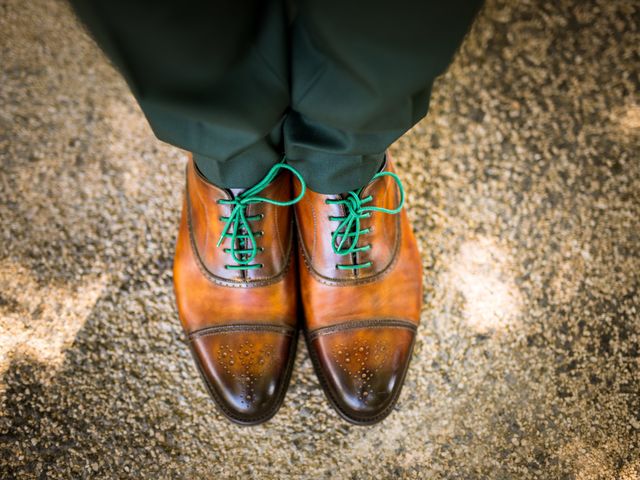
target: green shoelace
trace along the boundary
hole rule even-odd
[[[230,238],[230,248],[226,248],[222,251],[230,254],[236,265],[225,265],[225,268],[232,270],[245,270],[262,268],[264,264],[252,263],[259,252],[264,251],[263,247],[257,247],[256,237],[261,237],[264,233],[263,231],[253,232],[250,222],[262,219],[265,214],[252,215],[248,216],[245,211],[249,205],[263,202],[279,206],[290,206],[301,200],[306,191],[306,185],[300,173],[291,166],[281,162],[274,165],[263,179],[252,187],[246,190],[233,199],[219,199],[218,204],[232,205],[233,207],[229,216],[221,216],[220,220],[226,222],[221,235],[217,243],[218,248],[226,238]],[[287,201],[280,201],[258,196],[260,192],[271,183],[282,168],[291,171],[298,179],[302,185],[301,193],[294,199]]]
[[[391,214],[396,214],[400,212],[404,204],[405,194],[401,181],[395,173],[383,171],[378,173],[372,177],[372,181],[385,176],[391,177],[397,184],[400,194],[400,203],[395,209],[364,205],[374,198],[370,195],[364,198],[359,198],[364,186],[356,191],[350,191],[344,199],[327,199],[326,204],[336,204],[345,206],[347,211],[346,216],[329,216],[329,221],[340,221],[339,225],[332,234],[332,250],[338,255],[348,255],[354,253],[366,251],[371,249],[371,244],[358,246],[360,236],[370,232],[369,228],[361,229],[361,219],[370,217],[372,212],[381,212]],[[335,267],[342,270],[366,268],[372,266],[372,261],[363,263],[339,264]]]

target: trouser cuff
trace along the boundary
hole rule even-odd
[[[282,155],[277,152],[266,141],[253,145],[248,149],[232,157],[224,159],[219,159],[194,152],[193,159],[198,169],[208,181],[221,188],[250,188],[262,180],[274,164],[279,163],[282,159]]]
[[[344,193],[365,186],[378,171],[385,158],[385,151],[377,154],[353,155],[339,155],[317,151],[309,151],[301,155],[298,151],[295,158],[287,157],[287,162],[301,173],[308,187],[315,192],[323,194],[335,194]]]

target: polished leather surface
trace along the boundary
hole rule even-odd
[[[304,311],[307,343],[319,377],[330,402],[345,419],[357,424],[369,424],[379,421],[389,414],[399,395],[412,353],[416,328],[419,322],[422,297],[421,261],[415,238],[404,208],[398,215],[376,212],[362,222],[362,228],[372,227],[371,233],[362,237],[357,245],[372,244],[371,250],[348,257],[335,254],[331,247],[331,233],[337,226],[337,221],[329,221],[329,216],[343,215],[336,205],[327,205],[324,200],[337,197],[308,191],[306,196],[295,207],[299,235],[300,281]],[[399,196],[395,183],[388,177],[382,177],[367,185],[360,196],[373,195],[370,205],[391,208],[398,204]],[[362,263],[371,260],[372,266],[364,269],[338,270],[337,264]],[[392,171],[392,161],[389,157],[383,170]]]
[[[327,199],[336,200],[341,197],[337,195],[323,195],[307,189],[305,197],[297,210],[301,243],[307,265],[316,276],[330,282],[336,282],[369,279],[385,271],[393,259],[399,247],[400,233],[398,226],[401,219],[399,215],[375,214],[361,220],[361,229],[370,229],[370,233],[366,233],[361,236],[359,246],[370,244],[375,239],[375,248],[352,255],[344,256],[334,253],[331,246],[331,234],[339,224],[335,221],[331,221],[329,217],[341,216],[345,214],[345,206],[325,203]],[[392,209],[399,201],[395,183],[390,177],[382,177],[364,188],[361,197],[372,195],[376,206]],[[367,262],[372,261],[373,267],[349,270],[337,270],[335,265],[342,265]]]
[[[257,203],[249,205],[246,210],[247,215],[262,215],[262,220],[251,221],[254,230],[264,232],[263,236],[268,244],[267,249],[265,242],[258,240],[259,245],[266,248],[255,257],[255,262],[264,266],[260,269],[242,271],[223,268],[231,260],[222,254],[222,249],[230,247],[230,238],[226,238],[220,246],[216,246],[225,224],[219,217],[229,214],[230,206],[215,204],[220,199],[229,199],[243,191],[235,189],[230,190],[217,187],[207,182],[196,168],[187,168],[187,206],[190,214],[193,239],[203,265],[210,274],[222,280],[240,281],[245,280],[271,280],[285,269],[291,253],[292,215],[291,208],[281,207],[266,203]],[[289,200],[291,196],[291,181],[289,172],[282,172],[277,179],[266,187],[259,195],[276,200]]]
[[[219,219],[230,214],[231,206],[217,203],[218,199],[229,199],[238,192],[219,188],[207,182],[199,173],[190,158],[187,167],[187,182],[174,262],[174,286],[180,320],[188,337],[195,361],[209,391],[223,413],[233,421],[243,424],[261,423],[273,416],[281,404],[289,379],[296,346],[298,303],[296,281],[296,267],[291,208],[262,203],[252,204],[247,208],[247,215],[261,215],[262,219],[251,222],[253,230],[265,232],[256,242],[263,249],[254,259],[264,267],[252,270],[230,270],[224,265],[234,265],[234,260],[222,249],[230,247],[230,239],[215,247],[225,223]],[[283,171],[261,192],[261,196],[283,201],[291,199],[291,178],[289,172]]]

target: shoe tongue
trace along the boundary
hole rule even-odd
[[[247,190],[246,188],[229,188],[229,190],[234,198],[238,197],[240,194]]]

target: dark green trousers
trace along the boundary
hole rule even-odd
[[[215,184],[226,187],[249,187],[261,179],[272,165],[286,155],[287,161],[301,172],[311,189],[323,193],[340,193],[365,185],[377,170],[388,146],[426,115],[432,83],[437,76],[445,70],[483,0],[398,0],[394,1],[296,0],[287,4],[282,0],[165,0],[145,1],[123,0],[71,0],[72,5],[105,52],[124,75],[158,138],[192,152],[199,169]]]

